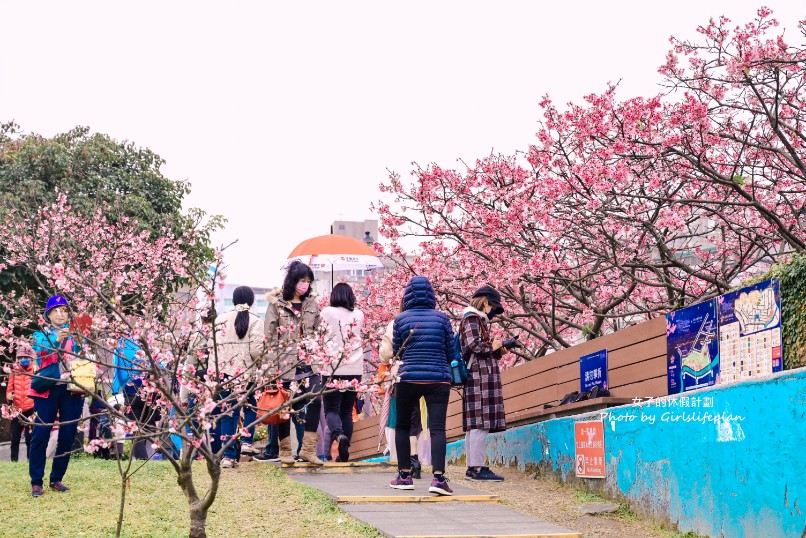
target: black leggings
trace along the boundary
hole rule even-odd
[[[331,434],[331,438],[328,442],[328,447],[342,432],[350,441],[353,433],[353,418],[352,414],[357,396],[356,390],[351,390],[329,392],[323,395],[323,405],[326,417],[327,424]],[[329,377],[328,381],[345,381],[360,380],[361,376],[357,375],[335,375]]]
[[[395,442],[398,459],[398,469],[410,469],[411,465],[410,442],[411,417],[413,409],[419,405],[419,398],[424,396],[428,413],[428,423],[431,439],[431,460],[433,469],[444,472],[446,455],[446,422],[447,410],[450,394],[450,385],[446,383],[412,383],[400,382],[396,386],[397,421],[395,431]]]
[[[310,432],[315,433],[318,428],[321,411],[322,401],[322,397],[317,395],[311,399],[302,398],[292,405],[292,409],[297,412],[302,413],[307,404],[307,409],[304,413],[305,419],[305,432]],[[307,394],[320,392],[322,388],[322,379],[320,375],[314,374],[309,377],[309,386],[305,388],[303,384],[304,380],[299,380],[302,390],[302,394],[292,395],[292,399]],[[281,440],[290,436],[291,421],[296,419],[292,416],[291,420],[283,422],[278,425],[278,436]],[[283,380],[283,387],[287,390],[289,390],[291,382]],[[298,413],[296,417],[301,416]]]
[[[29,449],[31,442],[31,425],[24,425],[17,417],[11,420],[10,428],[11,436],[10,454],[12,462],[17,462],[19,457],[20,440],[24,438],[26,449],[26,459],[28,459]],[[27,411],[21,412],[22,417],[29,419],[33,416],[34,410],[32,409]]]

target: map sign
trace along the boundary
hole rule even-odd
[[[721,382],[739,381],[755,376],[781,371],[783,367],[780,288],[779,281],[772,279],[718,297],[720,342]]]
[[[681,309],[667,314],[667,355],[668,367],[667,382],[669,394],[675,394],[713,385],[719,381],[719,348],[716,300],[711,300]]]
[[[667,352],[668,370],[667,381],[669,394],[684,392],[723,382],[740,381],[751,377],[783,370],[783,348],[782,343],[780,285],[777,280],[771,279],[722,295],[713,300],[698,304],[667,314]]]

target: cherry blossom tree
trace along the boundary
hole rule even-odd
[[[622,327],[724,292],[753,272],[760,272],[788,252],[803,250],[806,237],[804,202],[806,198],[802,160],[805,48],[788,45],[768,10],[762,8],[754,22],[732,28],[725,17],[700,28],[704,44],[672,40],[673,48],[660,70],[668,93],[619,101],[614,85],[560,111],[547,96],[541,102],[543,114],[536,137],[526,152],[508,156],[494,153],[454,171],[435,164],[415,168],[411,185],[393,173],[380,190],[388,197],[374,206],[382,220],[382,232],[396,249],[416,238],[420,243],[407,264],[376,287],[384,293],[401,285],[401,275],[414,272],[431,276],[444,309],[455,312],[477,286],[487,281],[499,288],[510,306],[499,326],[529,335],[523,358],[528,359]],[[390,301],[380,300],[383,315],[390,317]]]
[[[113,426],[114,440],[95,439],[84,448],[90,452],[105,447],[119,439],[148,443],[176,470],[177,482],[188,502],[191,537],[205,536],[206,516],[217,495],[224,451],[248,433],[247,428],[276,413],[290,414],[292,405],[310,396],[300,394],[302,386],[292,382],[289,401],[275,409],[257,409],[257,418],[231,437],[217,435],[216,425],[228,414],[254,405],[265,391],[276,388],[283,373],[303,364],[319,363],[323,367],[336,366],[345,356],[331,345],[331,336],[324,326],[314,337],[297,342],[303,351],[298,360],[279,363],[270,359],[278,351],[261,342],[262,358],[248,368],[225,376],[220,341],[222,327],[205,327],[198,324],[199,313],[215,307],[215,290],[224,283],[223,249],[217,251],[211,265],[191,262],[184,245],[195,240],[196,230],[188,230],[178,237],[166,231],[155,239],[126,217],[110,223],[103,205],[89,218],[78,216],[63,194],[31,218],[12,210],[5,215],[0,232],[6,255],[0,262],[5,266],[26,266],[42,290],[68,296],[73,313],[93,320],[71,328],[84,343],[80,356],[64,356],[68,364],[77,359],[93,361],[100,373],[109,367],[109,358],[124,358],[120,347],[125,341],[136,348],[135,358],[117,365],[129,371],[136,386],[136,396],[146,403],[142,414],[133,414],[131,397],[117,407],[109,392],[109,374],[93,383],[71,374],[69,380],[85,391],[102,409],[95,418],[103,417]],[[38,289],[21,294],[11,291],[0,298],[6,308],[0,326],[6,352],[28,339],[30,332],[43,326],[41,306],[36,299]],[[117,535],[122,531],[127,483],[146,462],[119,461],[121,493]],[[207,490],[198,489],[196,475],[202,467],[211,480]],[[3,418],[16,418],[19,410],[3,405]],[[364,392],[373,388],[353,382],[353,388]],[[348,388],[342,385],[330,385],[321,391]],[[172,291],[177,281],[187,283],[177,292]],[[348,329],[346,341],[359,337]],[[181,451],[171,440],[181,439]]]

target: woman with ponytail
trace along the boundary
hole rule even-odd
[[[250,309],[254,302],[254,291],[246,286],[239,286],[233,292],[234,310],[221,315],[216,318],[214,325],[215,330],[216,352],[209,360],[208,369],[213,371],[225,380],[231,377],[249,375],[264,353],[263,328],[261,319],[255,314],[251,313]],[[229,412],[217,411],[222,442],[226,443],[236,435],[241,412],[240,407]],[[237,466],[236,460],[237,450],[233,442],[225,450],[221,465],[223,469]],[[220,402],[231,396],[231,390],[228,386],[227,390],[220,391],[218,398]]]

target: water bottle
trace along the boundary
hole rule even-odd
[[[453,385],[458,385],[463,384],[464,380],[461,375],[461,371],[458,360],[454,359],[450,364],[451,368],[451,376]]]

